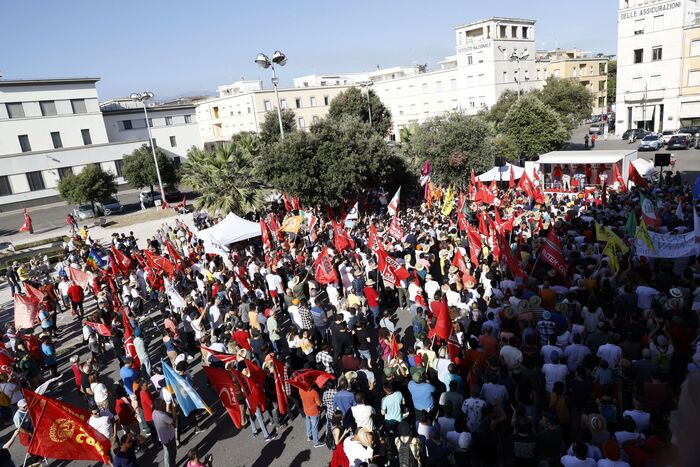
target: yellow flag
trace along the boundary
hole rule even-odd
[[[441,213],[445,216],[449,216],[453,208],[454,195],[454,191],[452,185],[446,190],[443,205]]]
[[[292,233],[296,235],[298,231],[303,220],[303,216],[290,216],[285,218],[282,225],[279,230],[283,232],[287,232]]]
[[[629,250],[629,248],[620,237],[616,234],[608,227],[604,227],[604,230],[607,236],[607,240],[614,243],[616,248],[620,250],[622,254],[626,254]]]
[[[650,250],[656,252],[655,248],[650,238],[644,218],[642,217],[641,221],[638,226],[636,232],[635,239],[641,239]]]
[[[609,241],[608,234],[607,236],[607,231],[601,227],[599,223],[595,220],[595,225],[596,241],[601,242],[605,242]]]
[[[608,242],[603,250],[603,254],[609,258],[609,264],[611,269],[616,273],[619,269],[619,264],[617,256],[617,248],[614,241],[608,241]]]

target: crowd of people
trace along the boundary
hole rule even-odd
[[[640,190],[578,195],[549,195],[539,204],[518,189],[500,189],[498,207],[455,196],[456,209],[444,209],[444,200],[408,199],[393,216],[374,193],[360,199],[358,219],[342,221],[342,213],[304,209],[303,214],[281,202],[261,215],[270,239],[246,241],[212,255],[195,233],[217,221],[199,212],[192,228],[180,220],[164,225],[146,240],[115,233],[109,245],[99,245],[84,228],[66,245],[66,259],[42,285],[17,277],[12,292],[28,294],[27,284],[43,291],[38,352],[31,352],[26,335],[36,331],[7,326],[7,351],[14,359],[14,370],[0,374],[0,414],[13,419],[24,445],[33,433],[20,387],[36,388],[44,381],[43,366],[54,376],[68,364],[56,356],[63,331],[56,326],[58,311],[74,314],[88,351],[70,357],[77,390],[92,415],[89,424],[113,442],[114,466],[139,466],[137,449],[162,448],[166,466],[175,466],[182,433],[201,432],[202,411],[183,415],[177,397],[166,388],[160,357],[189,382],[202,365],[250,373],[251,363],[265,371],[260,405],[247,404],[246,388],[235,380],[242,424],[269,443],[298,417],[303,417],[309,448],[327,449],[331,466],[617,466],[693,465],[699,447],[692,442],[699,409],[691,394],[699,394],[700,257],[670,259],[637,257],[627,219],[640,217]],[[687,185],[656,187],[645,194],[656,199],[661,233],[693,230],[693,200]],[[607,227],[629,247],[627,253],[604,251],[595,225]],[[563,272],[542,259],[541,248],[555,235],[566,263]],[[89,266],[91,254],[101,249],[104,259],[130,265],[120,275],[113,268]],[[93,279],[87,292],[69,275],[69,269],[91,270]],[[324,376],[301,388],[294,383],[296,373],[311,369]],[[294,214],[305,219],[296,232],[286,233],[275,226]],[[318,280],[320,256],[329,256],[333,280]],[[100,373],[118,363],[120,380],[109,388]],[[190,450],[187,466],[212,465],[213,459]],[[276,385],[275,361],[283,362],[283,386]],[[143,260],[143,249],[173,265]],[[450,326],[447,336],[437,330],[446,319]],[[339,246],[338,235],[348,235],[344,246]]]

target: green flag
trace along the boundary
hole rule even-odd
[[[625,228],[626,234],[630,237],[635,237],[638,225],[636,216],[633,211],[629,212]]]

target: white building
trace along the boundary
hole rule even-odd
[[[356,73],[316,74],[306,75],[293,79],[293,86],[297,88],[306,87],[333,86],[341,86],[358,84],[369,80],[369,74],[364,72],[354,72]]]
[[[70,173],[78,174],[87,164],[99,164],[105,170],[116,174],[118,183],[125,183],[121,175],[122,157],[140,146],[146,141],[110,142],[99,104],[95,84],[100,78],[69,78],[65,79],[0,80],[0,206],[6,210],[45,203],[47,198],[58,196],[57,185],[59,180]]]
[[[201,147],[199,131],[196,120],[195,103],[189,100],[183,100],[177,102],[151,105],[147,107],[149,124],[155,145],[179,165],[181,158],[186,158],[188,150],[192,147]],[[125,99],[113,99],[100,104],[109,142],[127,142],[148,140],[148,133],[142,104],[127,98]]]
[[[686,27],[696,24],[696,2],[692,0],[619,0],[618,23],[618,51],[616,113],[616,133],[620,135],[629,128],[646,128],[653,131],[674,130],[683,125],[682,119],[700,118],[700,109],[682,103],[698,100],[697,89],[689,95],[683,87],[700,85],[700,73],[696,76],[684,66],[693,52],[686,48]],[[696,47],[695,54],[700,54],[700,49]]]

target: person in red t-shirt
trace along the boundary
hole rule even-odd
[[[370,279],[365,282],[365,286],[363,290],[367,305],[371,312],[373,317],[373,322],[376,327],[380,319],[380,314],[379,297],[378,293],[374,287],[376,281]]]
[[[136,437],[140,432],[140,427],[137,419],[135,410],[123,387],[120,386],[116,388],[116,394],[118,398],[115,402],[115,412],[118,419],[119,423],[125,432],[134,434]]]
[[[149,383],[147,379],[143,379],[140,383],[139,394],[139,400],[142,408],[144,420],[149,429],[149,431],[154,439],[157,435],[153,421],[153,403],[154,399],[153,394],[150,393]]]
[[[77,314],[80,321],[82,321],[84,312],[83,306],[84,296],[84,292],[83,288],[76,284],[75,282],[71,281],[71,286],[67,289],[67,294],[71,302],[71,311],[74,316]]]

